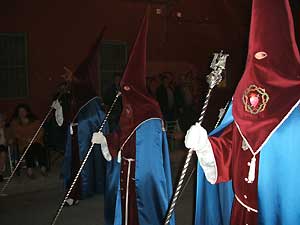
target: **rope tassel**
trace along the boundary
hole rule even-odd
[[[256,164],[256,160],[255,156],[253,156],[250,163],[250,166],[248,174],[248,183],[253,183],[255,179],[255,174]]]

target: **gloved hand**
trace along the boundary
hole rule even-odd
[[[106,143],[106,139],[102,132],[100,131],[98,132],[93,133],[92,140],[90,141],[94,144],[101,144]]]
[[[51,106],[51,107],[55,109],[55,117],[56,121],[59,126],[62,126],[64,120],[63,116],[63,112],[62,107],[59,101],[58,100],[54,100]]]
[[[186,148],[195,150],[196,151],[200,151],[204,149],[209,143],[207,132],[200,124],[201,123],[196,123],[195,125],[191,126],[191,127],[187,132],[185,137],[185,141],[184,141]]]
[[[101,150],[104,157],[107,161],[111,161],[112,159],[112,157],[109,151],[106,138],[100,130],[99,132],[97,132],[93,133],[92,140],[91,139],[92,144],[100,144],[101,146]]]
[[[186,136],[185,137],[185,146],[190,149],[194,150],[197,154],[198,160],[203,170],[208,181],[212,184],[216,183],[217,179],[217,169],[213,151],[211,144],[208,138],[207,131],[199,124],[201,123],[196,123],[195,125],[191,126],[191,127],[187,132]]]
[[[55,109],[56,110],[60,108],[61,106],[61,105],[57,99],[53,101],[51,107]]]

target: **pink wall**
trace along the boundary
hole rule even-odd
[[[0,21],[0,32],[28,32],[29,75],[30,97],[20,100],[0,101],[0,111],[6,111],[11,112],[18,102],[28,102],[39,116],[43,116],[49,107],[51,95],[55,92],[56,85],[63,80],[58,76],[63,73],[63,66],[67,65],[74,69],[86,55],[91,45],[104,25],[108,26],[103,39],[125,41],[131,46],[137,32],[139,24],[144,12],[145,4],[137,1],[123,0],[111,0],[107,1],[95,0],[80,1],[68,0],[46,0],[42,1],[28,0],[11,0],[1,4]],[[179,23],[174,19],[168,21],[168,38],[165,42],[164,21],[161,16],[155,14],[155,6],[151,13],[149,41],[149,60],[157,62],[172,61],[182,61],[195,65],[201,73],[206,74],[209,70],[208,66],[211,59],[211,53],[223,49],[227,50],[232,56],[232,76],[239,77],[243,63],[241,59],[244,53],[243,47],[247,36],[247,27],[241,24],[249,19],[247,15],[242,19],[240,24],[232,24],[229,18],[225,19],[227,12],[218,11],[218,7],[214,7],[214,0],[210,1],[191,0],[187,3],[173,6],[171,16],[177,11],[182,11],[184,22]],[[208,17],[211,24],[202,24],[198,22]]]

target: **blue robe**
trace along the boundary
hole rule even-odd
[[[230,225],[230,214],[234,195],[233,194],[232,185],[232,181],[228,182],[214,185],[210,184],[206,179],[203,170],[198,162],[197,171],[197,176],[196,199],[195,225]],[[209,135],[217,136],[226,126],[233,122],[233,119],[231,111],[233,109],[231,103],[220,125],[216,129],[212,131]]]
[[[77,134],[80,160],[81,162],[84,158],[91,145],[91,139],[93,133],[98,131],[105,117],[105,114],[101,106],[101,102],[99,98],[95,97],[87,102],[83,107],[81,107],[77,115],[77,123],[78,121]],[[84,198],[91,195],[95,193],[103,193],[104,189],[105,181],[105,174],[106,162],[101,153],[100,145],[95,145],[81,173],[81,197]],[[68,129],[67,136],[66,150],[65,150],[63,170],[64,175],[65,185],[70,184],[71,175],[71,171],[72,149],[70,129]],[[108,124],[106,124],[101,132],[108,133]]]
[[[295,225],[300,223],[300,209],[299,205],[300,199],[300,193],[298,189],[300,185],[300,181],[297,177],[300,167],[300,153],[299,149],[300,143],[300,134],[299,130],[300,120],[300,111],[298,105],[271,137],[261,151],[259,165],[258,188],[258,218],[259,224],[268,225]],[[202,169],[198,166],[196,204],[195,225],[227,225],[230,221],[230,212],[233,196],[231,182],[214,185],[209,184],[205,179]],[[220,126],[212,132],[212,135],[216,134],[233,121],[231,106]]]
[[[136,162],[135,177],[137,205],[139,222],[140,225],[145,225],[149,224],[154,225],[162,225],[166,215],[169,203],[172,196],[172,179],[170,165],[169,153],[166,132],[162,130],[162,120],[154,118],[145,121],[140,124],[136,130]],[[115,176],[120,174],[120,170],[118,170],[118,174],[114,173],[114,178],[113,177],[114,184],[111,184],[110,187],[117,187],[117,195],[115,201],[115,210],[114,221],[110,220],[110,222],[106,221],[105,225],[122,225],[122,215],[119,177]],[[175,219],[173,215],[170,225],[175,225]]]

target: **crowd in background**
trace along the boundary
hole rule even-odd
[[[166,72],[156,75],[147,77],[147,87],[149,92],[159,103],[165,121],[176,121],[180,129],[183,133],[196,121],[203,102],[203,96],[204,86],[200,76],[190,71],[176,74],[171,72]],[[14,150],[18,153],[17,159],[20,157],[29,144],[34,134],[38,129],[41,122],[32,112],[30,107],[25,104],[17,105],[11,118],[7,118],[2,114],[0,114],[0,181],[3,181],[3,174],[6,168],[7,162],[8,146],[14,146]],[[25,157],[25,161],[26,173],[28,177],[34,179],[35,177],[33,170],[34,167],[39,167],[43,176],[47,176],[47,152],[48,148],[59,149],[63,151],[65,143],[65,127],[58,127],[54,118],[50,117],[46,122],[36,138],[32,144]],[[119,90],[121,74],[116,74],[113,83],[111,87],[107,87],[105,92],[102,97],[106,109],[108,110],[114,99],[116,94]],[[122,109],[121,97],[117,102],[115,107],[109,119],[109,124],[112,130],[118,126],[118,122]]]
[[[159,102],[163,116],[166,121],[178,121],[181,130],[185,131],[195,122],[201,108],[203,96],[203,81],[195,73],[189,71],[183,74],[177,74],[169,72],[165,72],[155,76],[147,77],[147,86],[150,93],[155,99]]]

